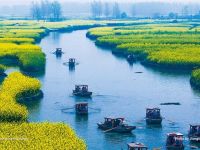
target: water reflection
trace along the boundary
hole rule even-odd
[[[162,129],[162,124],[158,125],[148,125],[147,123],[146,128],[151,129]]]
[[[23,101],[22,104],[26,106],[30,115],[29,114],[29,118],[32,118],[32,120],[38,121],[40,117],[41,106],[40,108],[41,100],[43,99],[36,99],[38,100],[27,101]]]
[[[36,72],[26,72],[20,69],[21,72],[25,75],[32,77],[39,78],[43,78],[45,75],[45,67],[44,70]]]
[[[113,150],[114,148],[117,149],[121,149],[125,148],[123,149],[125,150],[126,147],[127,149],[127,143],[129,143],[135,141],[137,140],[135,139],[137,139],[135,134],[131,133],[122,134],[110,132],[108,133],[103,133],[104,135],[104,140],[110,144],[113,145]]]
[[[75,122],[78,122],[84,124],[84,125],[88,123],[88,115],[75,115]]]
[[[169,76],[169,75],[172,76],[176,77],[181,76],[186,77],[190,76],[191,72],[191,70],[187,69],[173,69],[167,68],[155,67],[147,65],[145,65],[141,63],[147,70],[152,72],[155,73],[162,75]]]
[[[75,66],[73,66],[69,65],[69,71],[71,72],[75,72]]]
[[[62,35],[58,32],[52,32],[51,34],[53,41],[52,39],[53,44],[57,45],[60,41],[60,36]]]

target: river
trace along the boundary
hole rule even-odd
[[[97,47],[94,42],[86,37],[86,30],[82,30],[69,33],[60,33],[54,32],[44,38],[39,45],[41,46],[47,57],[46,69],[45,74],[39,77],[43,85],[42,89],[44,93],[44,97],[42,100],[30,103],[28,107],[30,113],[29,117],[29,121],[35,122],[48,121],[64,122],[72,126],[78,135],[85,139],[89,150],[109,150],[126,149],[128,142],[136,141],[145,143],[149,148],[158,147],[164,147],[167,133],[177,131],[187,135],[190,123],[198,123],[200,116],[200,93],[192,89],[189,83],[190,74],[186,73],[163,71],[144,67],[138,62],[131,65],[124,59],[116,57],[108,50]],[[138,126],[131,134],[127,134],[105,133],[97,128],[97,123],[103,120],[105,116],[122,117],[126,117],[127,123]],[[160,107],[162,115],[165,119],[161,127],[155,127],[147,126],[144,120],[146,107]],[[97,113],[90,108],[88,117],[77,117],[74,112],[64,113],[60,110],[63,108],[69,108],[73,107],[75,102],[86,101],[89,103],[89,107],[102,110]],[[94,92],[92,99],[82,99],[73,97],[72,94],[75,84],[88,84],[90,90]],[[76,58],[79,64],[74,71],[69,71],[68,66],[62,65],[71,57]],[[58,47],[62,47],[65,53],[61,58],[57,58],[51,52]],[[181,106],[159,106],[163,102],[180,102]],[[187,139],[185,140],[186,149],[189,149]]]

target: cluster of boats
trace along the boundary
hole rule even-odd
[[[127,124],[126,125],[125,118],[117,118],[105,117],[105,118],[104,122],[97,123],[98,128],[106,132],[128,133],[129,133],[136,129],[136,126],[132,126]],[[166,145],[166,149],[171,150],[183,150],[184,148],[183,140],[184,136],[183,134],[175,132],[173,132],[167,134]],[[160,108],[147,108],[146,111],[146,115],[145,119],[147,124],[150,125],[161,125],[162,123],[163,118],[161,115]],[[74,96],[83,97],[84,97],[88,98],[92,96],[92,92],[89,91],[88,86],[89,85],[75,85],[75,89],[72,91]],[[190,127],[188,135],[190,141],[194,143],[200,143],[200,125],[190,125]],[[77,115],[88,115],[88,103],[84,102],[80,103],[75,104],[75,110]],[[146,150],[149,148],[142,143],[138,143],[132,142],[127,144],[128,146],[128,150]],[[68,63],[70,67],[74,67],[76,64],[76,62],[74,58],[70,58]],[[61,48],[57,48],[55,52],[56,56],[61,56],[63,53]],[[127,59],[130,61],[134,61],[136,56],[128,55]]]
[[[126,124],[125,118],[117,118],[105,117],[104,120],[105,118],[104,122],[97,123],[99,129],[103,130],[105,132],[114,132],[123,134],[124,133],[129,133],[136,129],[136,126],[133,126]],[[167,133],[166,145],[166,149],[171,150],[182,150],[184,149],[184,145],[183,143],[184,139],[184,135],[180,133],[177,132]],[[161,115],[160,110],[159,108],[147,108],[146,111],[146,115],[145,119],[147,124],[150,125],[161,125],[163,118]],[[193,143],[200,143],[200,125],[190,125],[190,129],[188,134],[189,140]],[[75,107],[76,107],[76,114],[80,115],[84,115],[88,114],[88,103],[77,103]],[[128,146],[128,150],[146,150],[149,148],[146,146],[142,143],[137,143],[133,142],[127,144]]]
[[[67,64],[68,65],[70,70],[74,70],[77,63],[76,64],[76,59],[74,58],[69,58],[69,60],[67,63],[63,63],[66,65]],[[56,48],[56,50],[52,53],[56,55],[56,57],[60,58],[64,53],[62,49],[63,48]]]

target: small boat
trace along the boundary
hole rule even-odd
[[[81,97],[91,97],[92,93],[93,92],[89,92],[88,89],[88,85],[76,85],[75,88],[75,90],[73,90],[73,95]]]
[[[167,133],[166,148],[168,150],[184,150],[183,139],[183,134],[179,133],[169,133],[168,135]]]
[[[81,103],[77,103],[75,106],[75,110],[77,115],[88,115],[88,103],[83,103],[85,102]]]
[[[102,123],[97,123],[99,129],[105,130],[103,131],[106,132],[110,132],[125,133],[129,133],[133,130],[137,128],[134,126],[130,126],[124,123],[124,120],[126,119],[122,118],[105,118],[105,121]]]
[[[147,108],[146,111],[146,123],[149,124],[161,124],[162,122],[162,118],[160,113],[160,109],[158,108]]]
[[[63,53],[62,48],[56,48],[56,51],[53,53],[57,55],[55,56],[61,56]]]
[[[127,57],[127,61],[132,62],[136,61],[136,56],[132,54],[129,54]]]
[[[135,143],[134,142],[126,144],[128,145],[128,150],[148,150],[148,147],[146,146],[142,143]]]
[[[74,67],[76,65],[76,61],[75,58],[70,58],[68,63],[69,65],[69,67]]]
[[[200,143],[200,125],[190,125],[190,127],[188,135],[190,141],[194,143]]]

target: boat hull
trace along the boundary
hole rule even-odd
[[[176,147],[178,146],[166,146],[166,149],[169,150],[184,150],[184,146]]]
[[[75,63],[69,62],[69,66],[72,67],[76,66],[75,65]]]
[[[82,97],[91,97],[92,96],[92,92],[79,92],[73,91],[73,95],[75,96]]]
[[[77,115],[88,115],[88,111],[84,112],[76,112]]]
[[[160,125],[162,122],[162,118],[158,119],[156,119],[146,118],[146,122],[147,124]]]
[[[132,131],[133,130],[137,128],[134,126],[126,126],[122,127],[120,126],[112,129],[112,126],[111,128],[106,126],[103,124],[97,123],[99,124],[97,124],[99,129],[103,130],[107,131],[105,130],[110,130],[110,132],[123,133],[131,133]]]
[[[195,143],[196,143],[200,144],[200,137],[196,136],[191,136],[193,135],[190,136],[189,134],[189,138],[190,142]]]

